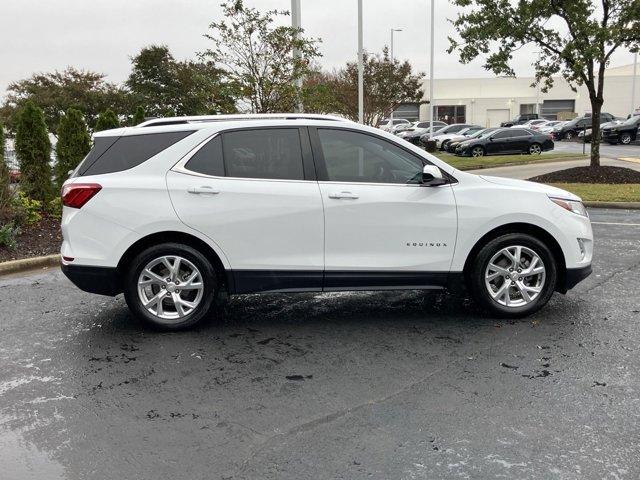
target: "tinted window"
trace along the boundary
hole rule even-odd
[[[467,125],[453,125],[446,131],[449,133],[456,133],[468,127]]]
[[[82,162],[79,165],[74,176],[80,175],[92,164],[101,156],[117,141],[119,137],[96,137],[94,141],[93,147]]]
[[[92,162],[87,162],[83,163],[82,170],[79,170],[79,175],[94,175],[118,172],[129,169],[141,164],[192,133],[194,131],[182,132],[169,132],[163,133],[128,136],[119,137],[106,151]]]
[[[528,131],[523,129],[513,129],[512,133],[511,131],[511,136],[516,137],[528,136],[532,134]]]
[[[212,139],[196,152],[186,164],[185,168],[192,171],[213,176],[224,176],[225,174],[222,150],[222,145],[221,136],[219,135]]]
[[[421,179],[423,163],[421,160],[389,142],[370,135],[355,132],[331,129],[318,129],[318,133],[327,171],[328,181],[384,183],[418,183]]]
[[[501,139],[510,138],[514,136],[514,131],[510,130],[504,130],[498,132],[492,136],[492,138],[497,139]]]
[[[417,128],[429,128],[430,125],[429,122],[421,122],[416,125]]]
[[[300,180],[304,178],[301,142],[298,128],[281,129],[247,130],[224,133],[222,141],[224,154],[224,159],[227,176],[245,178],[282,179]]]

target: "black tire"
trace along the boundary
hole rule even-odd
[[[450,140],[443,140],[441,143],[440,149],[441,151],[445,151],[447,150],[447,146],[450,142]]]
[[[175,331],[187,329],[196,325],[212,314],[215,307],[216,294],[219,282],[214,268],[207,258],[197,250],[190,246],[178,243],[165,243],[148,248],[137,255],[130,263],[129,267],[124,276],[124,294],[126,302],[133,314],[147,325],[160,330]],[[153,260],[168,255],[178,256],[190,262],[199,270],[202,280],[202,297],[196,307],[181,318],[169,320],[160,318],[145,308],[138,293],[138,280],[143,269]]]
[[[478,145],[471,148],[471,156],[474,157],[481,157],[487,154],[485,150],[484,147]]]
[[[630,133],[625,132],[620,135],[620,143],[624,145],[626,145],[630,144],[632,139]]]
[[[530,155],[540,155],[542,152],[542,146],[538,143],[532,143],[528,148],[527,153]]]
[[[571,130],[570,130],[565,133],[564,138],[568,140],[573,140],[577,135],[575,131]]]
[[[557,279],[557,267],[555,258],[547,245],[531,235],[516,233],[509,233],[491,240],[479,250],[467,273],[467,282],[471,293],[474,299],[485,311],[498,317],[519,318],[532,314],[542,308],[548,301],[555,290]],[[485,271],[492,257],[502,249],[514,245],[525,247],[536,253],[543,262],[545,269],[545,280],[539,295],[530,302],[521,306],[508,307],[499,303],[491,296],[485,283]]]

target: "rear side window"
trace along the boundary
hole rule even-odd
[[[513,129],[512,133],[511,131],[511,136],[516,137],[526,136],[530,136],[532,134],[528,131],[523,129]]]
[[[302,150],[299,130],[295,128],[284,128],[282,129],[255,129],[223,133],[222,140],[226,175],[230,177],[246,178],[304,180]]]
[[[141,164],[194,132],[192,131],[183,131],[181,132],[169,132],[153,134],[126,136],[119,137],[99,155],[93,155],[96,158],[92,161],[87,161],[92,156],[92,150],[78,171],[78,175],[95,175],[111,173],[127,170]],[[94,149],[98,148],[98,136]]]
[[[225,176],[225,171],[223,159],[221,135],[218,135],[212,139],[196,152],[185,165],[185,168],[192,171],[212,176]]]
[[[492,138],[497,139],[501,139],[514,137],[514,130],[504,130],[496,133]]]

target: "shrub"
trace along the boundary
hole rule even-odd
[[[48,211],[51,216],[58,219],[61,219],[62,215],[62,201],[60,197],[55,198],[49,202],[48,207]]]
[[[27,225],[31,225],[39,222],[42,218],[40,213],[42,210],[42,203],[41,201],[29,198],[23,191],[18,191],[18,193],[14,200],[14,207],[15,215],[19,222]]]
[[[94,129],[95,132],[111,129],[117,128],[120,126],[118,118],[114,112],[110,109],[109,109],[99,115]]]
[[[20,228],[12,223],[9,223],[0,227],[0,247],[5,247],[9,249],[14,249],[16,246],[16,238],[20,233]]]
[[[57,161],[55,170],[56,182],[58,190],[67,178],[69,171],[75,169],[80,162],[87,154],[91,148],[91,138],[89,134],[81,112],[71,107],[61,119],[57,133],[58,139],[56,146],[56,155]]]
[[[35,106],[31,101],[27,101],[19,115],[16,128],[15,148],[21,171],[21,188],[27,197],[42,202],[46,202],[52,198],[53,189],[51,179],[51,169],[49,164],[51,156],[51,147],[42,110]]]
[[[135,126],[145,121],[145,111],[143,107],[142,106],[138,106],[132,119],[132,126]]]

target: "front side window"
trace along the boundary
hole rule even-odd
[[[318,134],[327,172],[327,179],[331,181],[405,184],[410,183],[420,183],[422,174],[423,161],[397,146],[387,141],[374,136],[351,131],[331,129],[318,129]]]
[[[224,161],[227,176],[232,177],[246,178],[304,180],[302,150],[299,130],[295,128],[275,128],[271,129],[255,129],[223,133],[222,141]]]

